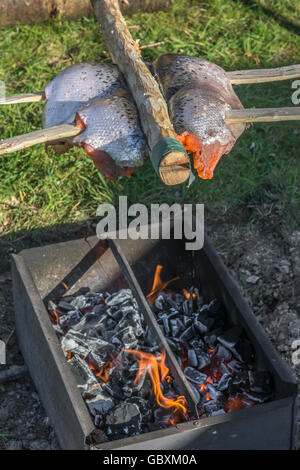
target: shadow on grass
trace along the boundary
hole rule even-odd
[[[244,3],[244,5],[249,7],[255,10],[261,9],[265,15],[279,23],[282,27],[286,28],[289,31],[295,34],[300,35],[300,24],[298,24],[287,19],[285,17],[271,9],[261,4],[259,0],[242,0],[242,3]]]

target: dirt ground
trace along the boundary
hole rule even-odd
[[[223,216],[219,214],[211,214],[205,224],[211,239],[253,310],[277,350],[300,382],[300,365],[292,365],[292,344],[294,340],[300,340],[300,292],[299,288],[300,262],[300,231],[295,231],[289,234],[277,227],[276,222],[264,217],[251,222],[241,214],[234,217]],[[0,449],[59,449],[59,445],[49,419],[46,415],[29,375],[13,382],[0,385]],[[8,248],[0,273],[0,338],[5,339],[11,336],[7,348],[7,357],[8,365],[23,364],[23,360],[19,351],[16,337],[14,333],[14,315],[12,301],[12,282],[8,264],[8,256],[10,251],[18,250],[20,246],[14,247],[12,243]],[[86,234],[92,230],[91,223],[89,226],[81,225],[81,234]],[[22,248],[29,247],[31,243],[23,242]],[[8,366],[0,366],[0,370],[4,369]]]

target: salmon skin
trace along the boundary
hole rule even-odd
[[[225,112],[231,109],[239,109],[244,108],[233,89],[229,79],[225,71],[215,64],[203,59],[186,55],[172,54],[166,54],[155,60],[153,64],[154,74],[160,85],[168,106],[170,118],[176,132],[180,136],[180,140],[187,149],[194,151],[194,165],[200,177],[206,179],[212,178],[215,167],[223,154],[229,153],[238,138],[245,129],[245,124],[225,124]]]

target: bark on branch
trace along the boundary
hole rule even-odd
[[[149,146],[152,151],[156,144],[166,138],[176,138],[174,130],[169,118],[167,105],[160,91],[158,84],[150,72],[140,56],[135,43],[128,29],[125,21],[121,13],[117,0],[91,0],[108,50],[113,60],[118,66],[125,76],[129,89],[130,89],[139,111],[142,127],[147,138]],[[190,173],[189,160],[182,146],[182,150],[175,149],[166,154],[162,159],[158,158],[160,162],[158,170],[161,178],[165,184],[170,185],[178,184],[183,182],[189,177]],[[152,163],[156,166],[152,158]]]

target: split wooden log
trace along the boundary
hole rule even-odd
[[[74,136],[79,134],[83,130],[71,124],[61,124],[63,125],[55,126],[35,131],[27,134],[21,135],[0,141],[0,155],[14,152],[37,144],[59,140],[65,138]]]
[[[269,69],[262,69],[244,70],[227,72],[228,77],[229,76],[231,83],[237,85],[241,84],[256,83],[271,82],[290,79],[294,79],[300,77],[300,63],[295,65],[275,68]]]
[[[89,0],[0,0],[0,27],[15,26],[13,25],[39,23],[52,20],[63,17],[68,19],[72,19],[93,16],[93,9]],[[120,0],[120,6],[122,11],[126,14],[131,14],[138,11],[149,12],[169,9],[174,0]]]
[[[160,91],[159,86],[143,61],[121,13],[117,0],[91,0],[108,50],[113,60],[123,73],[138,109],[143,130],[147,139],[151,152],[151,158],[153,165],[163,182],[167,185],[174,185],[182,183],[190,177],[190,164],[189,159],[183,147],[176,139],[176,134],[169,118],[167,105]]]

